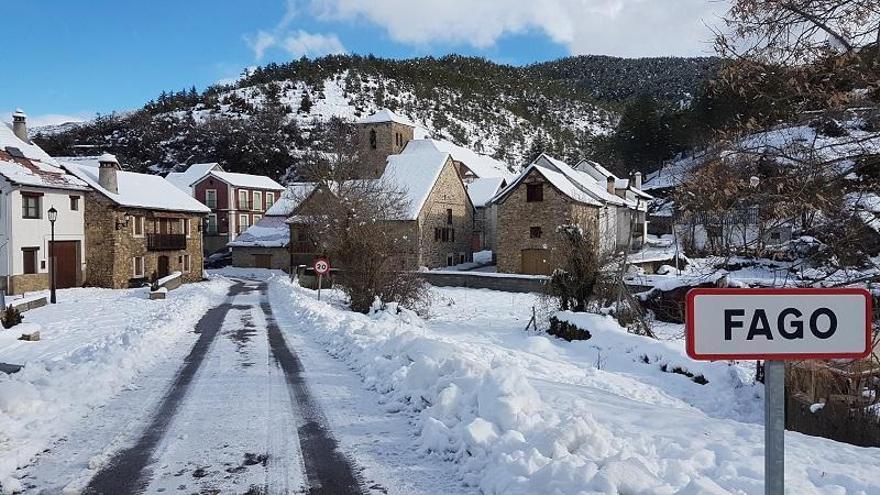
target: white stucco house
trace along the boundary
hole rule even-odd
[[[86,183],[67,172],[41,148],[30,142],[27,134],[26,115],[18,109],[13,115],[13,124],[0,123],[0,287],[11,294],[20,294],[29,291],[48,289],[50,285],[50,252],[54,246],[56,265],[56,287],[61,288],[82,285],[85,264],[84,245],[84,195],[90,189]],[[51,243],[50,222],[48,212],[52,207],[58,212],[55,227],[55,243]]]

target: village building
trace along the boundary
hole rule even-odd
[[[152,280],[174,275],[178,272],[182,282],[200,281],[203,277],[202,220],[211,210],[160,176],[122,171],[116,158],[108,153],[97,157],[69,157],[56,159],[66,170],[91,187],[84,200],[86,285],[114,288],[120,288],[140,286]]]
[[[286,188],[272,206],[267,209],[263,217],[228,244],[231,252],[233,266],[278,269],[289,271],[298,264],[305,264],[311,262],[314,249],[311,244],[300,240],[295,241],[300,245],[291,246],[291,230],[287,221],[296,211],[301,202],[310,195],[314,188],[313,183],[293,183]],[[306,260],[302,255],[294,261],[293,252],[308,253]]]
[[[13,114],[13,126],[0,122],[0,243],[0,288],[11,294],[21,294],[28,291],[50,289],[50,275],[54,256],[55,280],[57,289],[83,285],[85,263],[84,198],[89,188],[87,183],[68,173],[52,158],[28,138],[26,116],[20,109]],[[50,210],[54,212],[54,243],[52,239]]]
[[[578,170],[543,153],[491,201],[497,208],[497,264],[499,272],[548,275],[562,263],[565,239],[559,229],[566,226],[578,227],[591,236],[600,257],[622,250],[636,248],[645,235],[644,214],[647,202],[637,199],[638,193],[634,190],[629,197],[626,190],[635,187],[621,183],[610,173],[602,181],[585,171]]]
[[[475,209],[474,216],[474,224],[472,246],[474,251],[495,251],[497,242],[497,206],[490,201],[507,186],[507,179],[500,177],[489,177],[485,178],[475,178],[466,183],[469,197]]]
[[[257,175],[226,172],[216,162],[205,164],[194,164],[182,172],[173,172],[168,174],[167,179],[211,209],[210,214],[205,218],[204,235],[204,243],[205,255],[227,249],[228,244],[251,226],[259,222],[280,196],[284,189],[282,185],[269,177]]]

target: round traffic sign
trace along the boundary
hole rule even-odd
[[[316,273],[321,275],[325,274],[330,271],[330,266],[329,262],[325,259],[319,259],[314,262],[313,268]]]

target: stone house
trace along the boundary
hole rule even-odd
[[[244,232],[251,226],[259,222],[284,191],[284,187],[269,177],[257,175],[226,172],[216,163],[192,164],[185,171],[169,173],[166,178],[180,189],[186,192],[211,209],[211,213],[206,216],[204,230],[204,248],[207,255],[227,248],[227,244]]]
[[[182,282],[200,281],[203,277],[202,221],[211,210],[160,176],[122,171],[114,155],[105,154],[98,157],[70,157],[57,159],[66,170],[89,185],[91,189],[85,196],[86,285],[113,288],[122,288],[142,285],[152,278],[161,278],[180,271]]]
[[[577,226],[593,238],[600,257],[632,246],[630,238],[633,234],[627,226],[647,207],[641,202],[628,199],[623,191],[617,194],[614,177],[607,177],[604,185],[587,173],[576,169],[543,153],[531,164],[507,187],[490,201],[497,206],[497,263],[499,272],[548,275],[560,264],[565,242],[559,228],[563,226]],[[624,236],[619,235],[619,230],[626,232]]]
[[[277,269],[281,269],[289,272],[294,261],[292,255],[294,251],[309,254],[308,259],[298,259],[296,264],[309,263],[313,249],[310,244],[304,247],[301,241],[295,246],[291,245],[290,229],[287,219],[294,215],[301,202],[310,195],[314,188],[313,183],[293,183],[286,188],[272,206],[268,208],[262,218],[229,243],[232,259],[232,266]]]
[[[84,197],[89,189],[88,184],[67,172],[52,158],[28,139],[26,115],[18,109],[13,115],[13,126],[0,122],[0,288],[12,294],[49,289],[53,262],[56,288],[82,286],[85,265],[84,246]],[[50,208],[56,212],[53,243],[49,214]]]
[[[486,178],[474,178],[467,183],[468,194],[475,208],[473,236],[473,251],[480,251],[487,250],[495,252],[497,241],[497,206],[489,201],[507,186],[507,180],[501,177],[488,177]]]

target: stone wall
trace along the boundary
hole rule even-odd
[[[271,256],[270,264],[272,269],[280,269],[289,272],[290,268],[290,253],[287,247],[231,247],[232,259],[232,266],[237,267],[256,267],[256,255],[267,255]]]
[[[499,272],[518,273],[522,272],[522,251],[526,249],[541,249],[547,251],[547,258],[552,268],[558,266],[560,253],[564,241],[562,235],[556,231],[560,225],[578,224],[588,232],[595,232],[599,208],[575,203],[549,183],[537,171],[533,171],[497,205],[497,266]],[[526,184],[543,183],[543,202],[527,202],[526,193],[527,189]],[[533,227],[541,227],[541,238],[531,238],[529,230]]]
[[[8,277],[8,292],[12,295],[19,295],[28,292],[42,290],[46,290],[50,288],[49,273],[38,273],[36,274],[21,274]]]
[[[396,122],[383,122],[372,124],[358,124],[359,156],[363,169],[362,174],[364,178],[377,178],[381,176],[385,169],[387,159],[389,155],[400,153],[408,142],[414,138],[414,127]],[[375,148],[372,147],[370,138],[371,130],[376,132]],[[400,135],[399,141],[395,136]]]
[[[200,228],[203,215],[180,212],[172,212],[120,207],[99,193],[91,192],[86,195],[86,285],[114,288],[125,288],[135,283],[133,259],[137,256],[144,256],[144,279],[148,280],[158,269],[160,256],[168,256],[169,273],[181,270],[183,282],[201,281],[204,261]],[[179,220],[183,218],[189,218],[189,231],[185,250],[148,251],[146,234],[155,233],[159,219],[169,219],[170,234],[181,234]],[[144,216],[144,237],[134,237],[133,224],[137,216]],[[183,268],[183,254],[190,254],[190,270],[186,273]],[[124,217],[129,214],[129,220],[125,224]]]
[[[476,272],[454,272],[448,271],[442,272],[430,271],[428,272],[419,272],[418,276],[431,285],[438,287],[462,287],[498,290],[507,292],[528,293],[544,293],[549,277],[527,276],[513,276],[499,277],[492,274],[483,274]]]
[[[472,240],[474,233],[474,210],[464,185],[450,159],[444,166],[419,216],[419,230],[420,247],[419,266],[434,268],[448,265],[447,260],[449,255],[464,254],[465,261],[472,259]],[[435,228],[454,228],[455,240],[446,242],[436,240]],[[448,224],[448,212],[452,209],[452,223]]]

